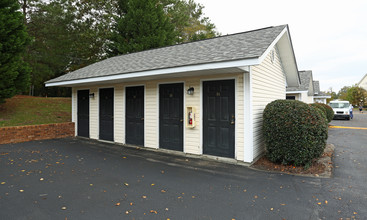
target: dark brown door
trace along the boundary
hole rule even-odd
[[[78,91],[77,92],[77,135],[79,136],[88,137],[89,139],[89,90],[80,90]]]
[[[164,84],[160,85],[159,92],[160,97],[159,100],[159,137],[160,147],[162,148],[180,151],[183,151],[183,83],[178,83],[176,84]]]
[[[144,86],[139,86],[137,87],[126,87],[126,143],[129,144],[143,146],[144,144]]]
[[[203,82],[203,153],[216,156],[234,158],[234,150],[235,106],[234,80],[223,80],[221,81],[209,81]]]
[[[104,89],[100,89],[99,92],[99,139],[104,140],[113,141],[114,139],[114,107],[114,89],[112,88],[108,88]]]

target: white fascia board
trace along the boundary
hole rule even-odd
[[[286,91],[286,95],[287,94],[300,93],[309,92],[306,90],[302,90],[304,91]]]
[[[322,98],[331,98],[331,96],[314,96],[315,99]]]
[[[249,59],[231,61],[214,63],[194,65],[179,67],[170,68],[144,71],[131,73],[120,74],[105,76],[90,78],[71,80],[67,81],[55,82],[46,83],[45,85],[46,87],[59,86],[70,86],[78,84],[93,83],[101,81],[109,81],[125,79],[143,77],[157,75],[162,75],[179,73],[196,71],[216,69],[221,69],[225,68],[238,67],[242,68],[245,66],[257,65],[260,64],[259,58],[253,58]]]
[[[284,34],[284,33],[288,31],[287,30],[286,26],[283,30],[275,39],[266,50],[259,59],[260,63],[265,59],[272,49],[273,49],[280,39]]]

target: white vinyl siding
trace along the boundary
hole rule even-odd
[[[185,83],[184,100],[185,105],[184,108],[184,134],[185,132],[184,141],[184,152],[192,154],[202,154],[201,141],[201,131],[200,133],[201,125],[201,118],[200,99],[201,95],[200,84],[200,78],[192,78],[188,79]],[[196,113],[195,118],[196,120],[196,124],[195,128],[188,128],[185,126],[187,118],[186,113],[186,107],[196,107]],[[193,95],[189,95],[185,92],[191,87],[195,89]]]
[[[243,74],[233,74],[229,73],[210,76],[195,77],[157,80],[146,82],[139,81],[128,83],[108,85],[109,88],[114,87],[114,140],[118,143],[125,143],[125,90],[126,86],[144,85],[145,89],[145,115],[144,119],[145,125],[145,141],[144,146],[151,148],[159,148],[159,84],[184,82],[184,115],[185,113],[185,108],[189,106],[196,108],[196,128],[187,128],[184,124],[184,152],[187,153],[200,155],[203,151],[202,146],[202,125],[201,110],[202,106],[201,91],[200,87],[203,80],[219,80],[234,79],[236,84],[235,93],[236,118],[235,137],[235,156],[237,160],[243,160],[244,118],[244,114],[243,79]],[[98,139],[99,129],[98,115],[99,101],[99,86],[90,88],[90,93],[94,93],[95,97],[90,99],[90,137],[94,139]],[[186,94],[188,87],[194,87],[195,91],[193,95]],[[80,87],[73,90],[80,89],[84,88]],[[75,107],[72,111],[76,111]],[[187,120],[186,115],[184,119]]]
[[[145,127],[145,147],[156,148],[160,147],[159,146],[158,140],[159,132],[159,118],[158,99],[159,101],[157,82],[146,82],[145,96],[146,100],[145,101],[146,105],[145,110],[145,121],[144,119]]]
[[[90,98],[90,138],[93,139],[99,139],[99,92],[98,88],[91,88],[90,91],[90,93],[94,93],[94,98]]]
[[[114,93],[114,141],[120,143],[125,143],[125,116],[125,106],[124,87],[122,86],[115,86]]]
[[[253,111],[253,160],[260,156],[265,150],[264,141],[262,133],[263,117],[263,111],[268,103],[278,99],[286,99],[286,84],[284,72],[279,55],[277,50],[275,48],[275,59],[272,63],[270,53],[268,55],[260,65],[254,66],[252,68],[252,95],[253,105],[252,103]]]

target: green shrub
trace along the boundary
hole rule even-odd
[[[263,115],[263,131],[266,147],[266,155],[268,159],[276,163],[288,164],[298,166],[303,165],[307,167],[311,164],[313,159],[320,157],[326,145],[326,141],[328,136],[327,124],[325,123],[325,119],[318,110],[300,101],[288,100],[277,100],[268,104],[265,109]]]
[[[313,104],[308,104],[313,108],[314,108],[322,115],[325,120],[325,123],[328,123],[328,121],[326,109],[324,106],[320,105],[320,103],[311,103]]]
[[[328,105],[326,105],[328,104],[318,103],[326,109],[326,114],[328,122],[329,123],[331,122],[334,117],[334,112],[332,108]]]
[[[311,104],[311,105],[320,109],[324,111],[327,121],[327,123],[330,123],[332,120],[334,116],[334,112],[332,108],[328,105],[321,103],[315,103]]]

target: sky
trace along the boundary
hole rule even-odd
[[[321,91],[329,91],[331,87],[333,92],[338,92],[343,86],[351,86],[359,82],[367,72],[367,0],[355,0],[351,1],[331,0],[254,0],[250,1],[242,0],[194,0],[204,6],[204,16],[209,17],[212,23],[216,25],[218,31],[223,35],[237,33],[272,26],[288,24],[299,71],[300,70],[312,70],[314,80],[320,80]]]

